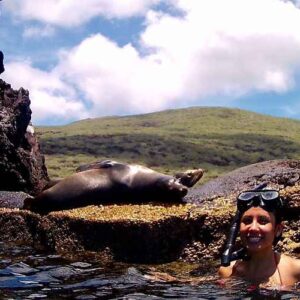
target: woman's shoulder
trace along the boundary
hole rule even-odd
[[[294,277],[300,281],[300,259],[284,254],[281,254],[280,256],[280,260],[279,264],[290,274]]]
[[[282,261],[282,263],[288,264],[292,266],[299,267],[300,267],[300,259],[296,258],[286,254],[280,254],[280,261]]]

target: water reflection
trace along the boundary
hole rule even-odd
[[[37,252],[29,247],[11,246],[0,243],[0,299],[75,299],[79,300],[102,299],[202,299],[300,299],[300,291],[280,293],[276,291],[257,289],[249,291],[246,284],[238,280],[225,287],[212,280],[205,280],[198,284],[194,284],[175,282],[152,281],[143,276],[150,270],[150,266],[134,266],[126,264],[107,262],[96,256],[85,255],[68,258],[57,255]],[[186,274],[199,275],[200,270],[191,272],[189,264],[176,265],[174,273],[181,275],[179,269]],[[154,267],[162,272],[167,268],[171,273],[173,265],[162,265]]]

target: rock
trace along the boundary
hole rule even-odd
[[[4,72],[5,70],[3,60],[4,60],[4,56],[2,51],[0,51],[0,74]]]
[[[30,275],[38,272],[38,270],[34,268],[32,268],[28,265],[22,262],[21,262],[10,265],[5,269],[12,273],[15,273],[23,275]]]
[[[23,208],[24,203],[24,199],[32,197],[29,194],[22,192],[1,191],[0,191],[0,207],[5,208]]]
[[[238,193],[244,190],[251,189],[262,183],[267,182],[269,188],[274,188],[279,190],[283,190],[290,186],[294,186],[300,182],[300,160],[273,160],[249,165],[235,170],[215,179],[210,181],[202,186],[198,188],[191,189],[187,197],[185,198],[187,202],[192,203],[199,204],[222,197],[230,197],[234,200]],[[300,206],[300,201],[298,201],[298,206]]]
[[[82,262],[75,262],[70,264],[71,266],[76,268],[83,269],[90,268],[92,265],[90,263]]]
[[[34,195],[40,192],[49,180],[44,160],[44,156],[40,153],[39,145],[33,127],[30,122],[31,116],[29,93],[21,87],[18,91],[12,89],[11,86],[0,79],[0,142],[1,146],[0,155],[0,190],[9,191],[22,191]]]

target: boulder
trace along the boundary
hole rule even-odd
[[[294,194],[292,187],[297,187],[300,183],[300,160],[272,160],[246,166],[235,170],[217,178],[197,188],[192,189],[186,198],[186,202],[201,205],[209,205],[212,207],[218,207],[226,198],[230,203],[231,205],[235,205],[236,196],[242,191],[252,189],[263,183],[267,183],[269,188],[277,189],[281,192],[286,208],[286,213],[299,213],[300,205],[300,196],[297,194],[298,188],[294,189]],[[286,190],[289,190],[289,196],[286,196]]]
[[[0,142],[1,146],[0,153],[0,190],[13,191],[22,191],[34,195],[40,192],[49,180],[45,164],[44,157],[41,153],[39,145],[33,127],[30,122],[31,118],[31,114],[29,92],[21,88],[17,91],[12,89],[11,86],[0,79]]]

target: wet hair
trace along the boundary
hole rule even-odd
[[[283,218],[281,210],[277,210],[273,211],[273,213],[275,217],[275,223],[276,225],[280,224],[283,220]]]
[[[275,220],[275,225],[279,225],[282,221],[283,220],[282,213],[280,209],[275,209],[277,210],[269,211],[272,212],[274,214]],[[282,233],[278,236],[275,235],[273,243],[273,246],[276,246],[278,242],[279,242],[282,237]]]

